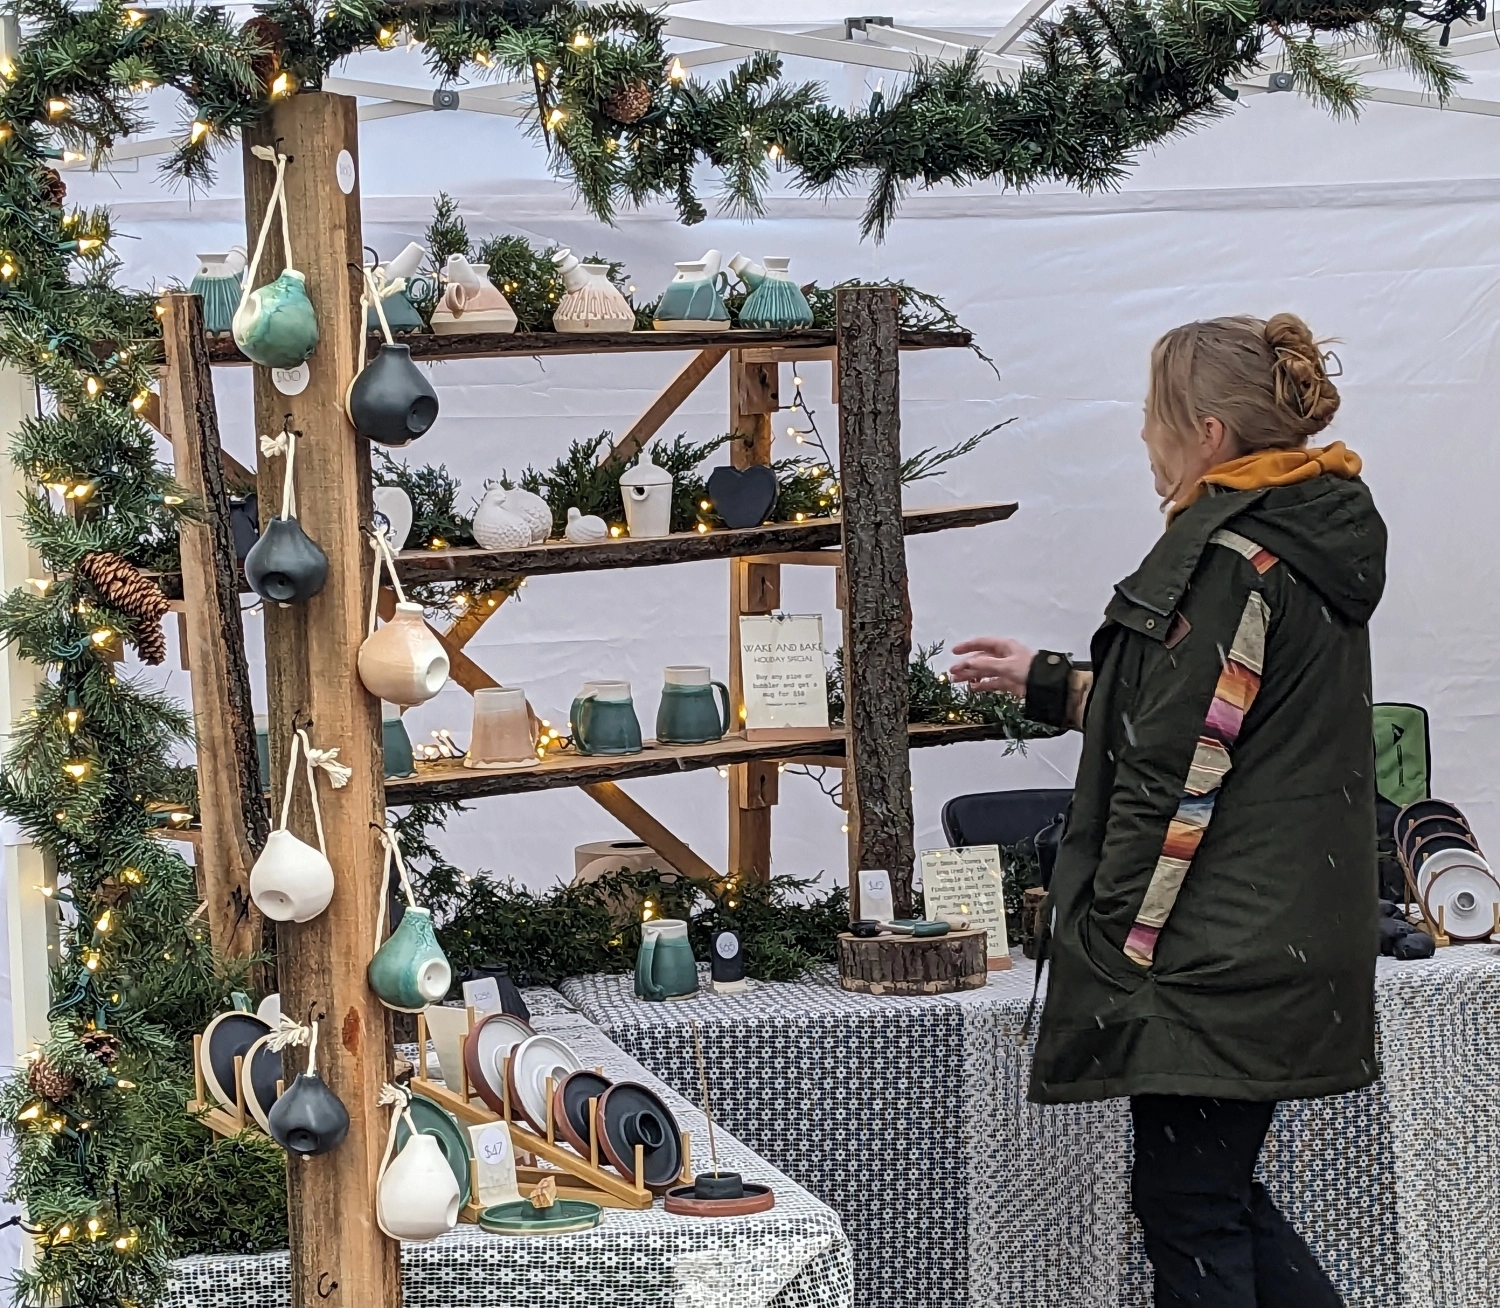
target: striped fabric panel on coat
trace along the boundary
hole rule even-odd
[[[1157,941],[1173,908],[1186,875],[1213,814],[1217,792],[1232,765],[1230,751],[1260,687],[1266,636],[1272,615],[1261,593],[1252,591],[1246,601],[1233,642],[1226,655],[1185,782],[1185,792],[1171,821],[1142,903],[1123,949],[1127,957],[1144,968],[1152,963]],[[1210,541],[1241,552],[1262,575],[1278,561],[1273,555],[1237,533],[1221,530]]]

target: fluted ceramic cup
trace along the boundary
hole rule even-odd
[[[470,744],[465,767],[482,769],[523,767],[537,762],[537,739],[523,688],[492,687],[477,690],[474,695],[474,713]]]

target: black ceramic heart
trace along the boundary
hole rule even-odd
[[[409,345],[386,343],[352,382],[347,399],[347,412],[357,432],[368,439],[387,446],[404,446],[424,434],[437,418],[439,406],[436,391],[411,358]]]
[[[259,537],[258,500],[256,494],[252,492],[242,498],[230,497],[230,522],[236,560],[242,564]]]
[[[263,528],[260,538],[246,556],[244,567],[247,580],[253,591],[263,599],[283,604],[303,601],[317,595],[325,585],[329,563],[324,552],[306,533],[295,518],[274,517]]]
[[[342,1142],[349,1130],[350,1120],[345,1106],[317,1074],[302,1073],[298,1075],[277,1100],[268,1113],[271,1138],[291,1153],[308,1156],[326,1153]]]
[[[774,506],[778,491],[777,479],[771,468],[763,464],[743,469],[720,467],[713,471],[707,482],[708,496],[721,519],[729,528],[747,528],[757,526],[764,522]]]

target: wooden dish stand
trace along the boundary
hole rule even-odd
[[[186,1110],[221,1136],[234,1137],[248,1129],[260,1130],[259,1125],[246,1111],[242,1079],[243,1057],[237,1055],[234,1060],[235,1108],[233,1114],[208,1100],[202,1068],[202,1034],[194,1034],[193,1041],[194,1098],[186,1103]],[[284,1082],[278,1080],[277,1092],[278,1098],[284,1089]]]
[[[655,1198],[643,1181],[643,1148],[635,1147],[634,1175],[627,1180],[600,1163],[600,1148],[597,1133],[597,1100],[590,1099],[588,1157],[583,1156],[556,1138],[554,1115],[554,1082],[547,1078],[546,1134],[539,1134],[514,1116],[509,1089],[509,1055],[505,1059],[503,1083],[503,1114],[497,1115],[484,1104],[474,1102],[464,1057],[465,1046],[474,1026],[474,1009],[467,1009],[467,1028],[460,1041],[458,1062],[460,1079],[458,1091],[426,1077],[427,1028],[424,1015],[417,1014],[417,1060],[409,1088],[439,1104],[463,1123],[476,1125],[503,1124],[508,1130],[517,1161],[517,1183],[523,1194],[548,1176],[556,1180],[558,1197],[595,1202],[605,1207],[640,1210],[650,1208]],[[483,1207],[478,1200],[478,1162],[471,1157],[471,1200],[460,1213],[460,1220],[477,1223]],[[691,1136],[685,1131],[681,1135],[683,1164],[680,1182],[691,1183]]]

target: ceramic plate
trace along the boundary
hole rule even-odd
[[[479,1225],[485,1232],[509,1235],[546,1235],[588,1230],[598,1226],[604,1219],[601,1205],[589,1201],[557,1199],[548,1211],[549,1216],[541,1218],[530,1215],[536,1212],[529,1199],[486,1208],[480,1215]]]
[[[1487,874],[1491,872],[1488,862],[1476,851],[1467,845],[1458,845],[1434,850],[1429,854],[1425,848],[1419,852],[1419,860],[1415,874],[1419,894],[1425,895],[1434,878],[1445,871],[1461,867],[1471,868]]]
[[[1400,810],[1395,821],[1393,833],[1398,848],[1404,851],[1412,828],[1417,823],[1430,817],[1442,817],[1452,819],[1462,824],[1467,829],[1467,821],[1457,807],[1447,801],[1438,799],[1425,799],[1410,804]]]
[[[609,1079],[590,1069],[572,1072],[556,1086],[554,1101],[554,1125],[558,1134],[584,1158],[589,1157],[589,1099],[599,1099],[612,1083]]]
[[[504,1060],[521,1041],[536,1033],[529,1024],[511,1015],[500,1012],[488,1014],[475,1024],[464,1044],[464,1064],[471,1088],[493,1112],[504,1114]]]
[[[1488,871],[1468,863],[1452,865],[1433,874],[1424,898],[1428,912],[1441,926],[1443,931],[1456,941],[1487,939],[1495,929],[1495,907],[1500,904],[1500,885]]]
[[[600,1099],[598,1107],[600,1144],[605,1156],[615,1170],[628,1179],[634,1179],[635,1143],[643,1143],[643,1180],[647,1187],[659,1193],[680,1183],[683,1159],[680,1129],[670,1109],[652,1090],[638,1083],[620,1082],[610,1087]]]
[[[435,1102],[420,1094],[413,1094],[410,1106],[410,1113],[419,1133],[435,1138],[458,1183],[460,1208],[467,1204],[471,1196],[470,1144],[467,1132],[460,1126],[455,1117]],[[397,1125],[397,1150],[403,1148],[411,1134],[403,1118]]]
[[[555,1089],[567,1076],[581,1069],[581,1062],[574,1053],[555,1036],[544,1034],[533,1034],[512,1050],[510,1065],[510,1086],[513,1109],[538,1133],[545,1134],[549,1099],[547,1080],[551,1076]]]
[[[1459,819],[1449,816],[1437,814],[1419,819],[1408,826],[1404,834],[1401,851],[1410,859],[1420,844],[1429,837],[1442,836],[1455,836],[1472,845],[1477,844],[1468,827]]]
[[[256,1015],[268,1024],[274,1032],[277,1028],[281,1014],[280,995],[276,992],[269,994],[261,1001],[256,1010]]]
[[[236,1086],[234,1058],[248,1055],[252,1045],[261,1037],[270,1034],[271,1029],[265,1021],[251,1013],[232,1011],[218,1015],[210,1022],[203,1035],[201,1047],[201,1063],[206,1087],[211,1097],[230,1114],[236,1111]]]
[[[268,1048],[269,1033],[256,1040],[250,1048],[242,1065],[241,1086],[247,1111],[260,1127],[269,1134],[268,1114],[278,1096],[278,1083],[283,1079],[283,1063],[281,1054]]]

